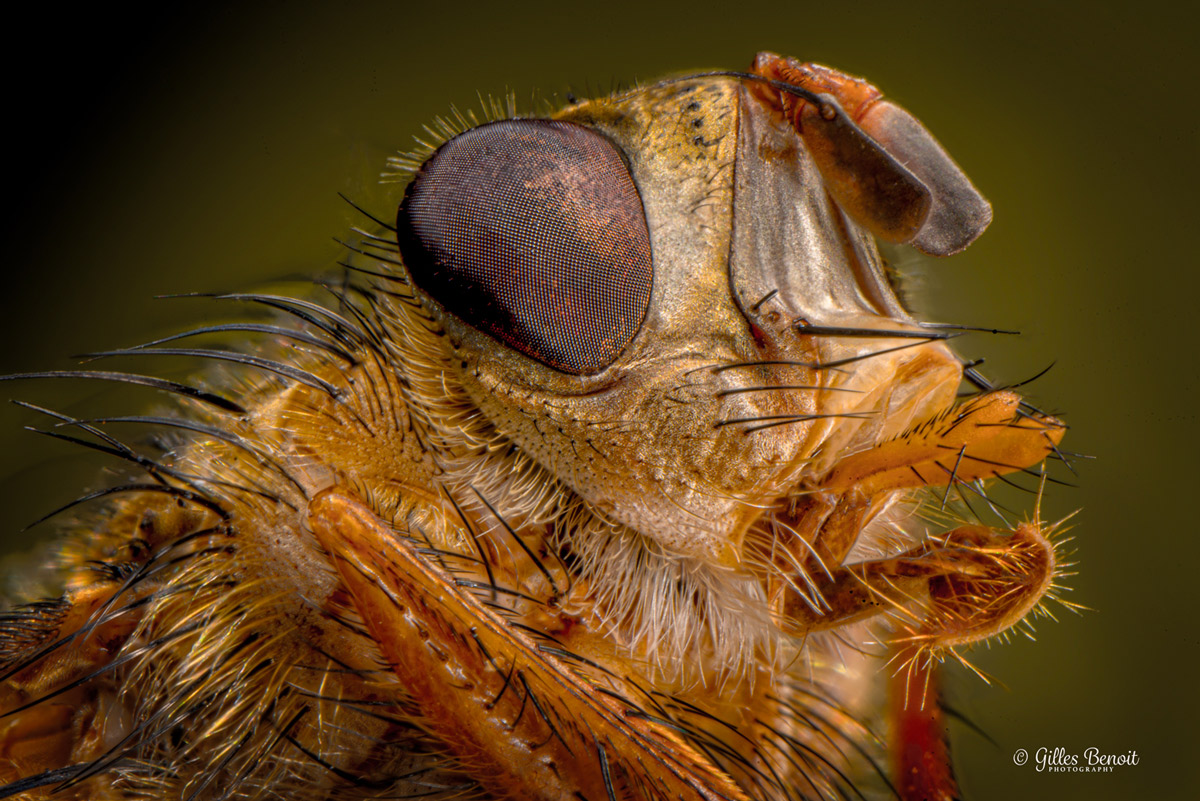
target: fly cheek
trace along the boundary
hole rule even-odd
[[[642,199],[622,154],[610,140],[591,129],[571,123],[546,120],[508,120],[478,126],[447,141],[421,166],[399,208],[397,228],[401,255],[413,285],[448,314],[540,364],[569,375],[592,376],[613,364],[637,334],[649,307],[653,273],[650,240]]]

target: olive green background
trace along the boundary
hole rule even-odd
[[[199,301],[151,300],[158,293],[249,287],[267,278],[328,270],[340,253],[333,239],[359,220],[338,191],[390,216],[397,190],[375,182],[385,155],[409,147],[422,125],[453,106],[478,107],[477,94],[588,93],[688,69],[745,67],[756,50],[773,49],[866,76],[924,121],[994,203],[997,218],[988,233],[967,252],[944,263],[899,250],[900,267],[918,275],[920,304],[932,319],[1021,329],[1022,338],[973,335],[959,340],[962,352],[987,357],[986,374],[1016,381],[1056,363],[1027,391],[1071,423],[1065,447],[1098,457],[1079,466],[1078,489],[1053,488],[1045,504],[1049,519],[1079,508],[1073,599],[1096,610],[1038,625],[1038,639],[975,651],[974,660],[998,680],[990,687],[960,670],[947,681],[950,700],[996,743],[954,724],[959,771],[967,799],[1200,798],[1198,771],[1197,486],[1196,262],[1191,232],[1197,216],[1196,22],[1146,4],[704,3],[613,2],[578,8],[558,3],[451,5],[442,10],[397,4],[171,11],[150,19],[97,11],[69,18],[51,7],[11,22],[6,62],[9,147],[6,151],[6,291],[0,328],[0,372],[69,366],[68,354],[137,343],[213,313]],[[21,526],[91,484],[103,462],[20,430],[37,415],[8,407],[0,412],[0,534],[14,549],[29,549],[50,535],[46,526],[20,533]],[[1041,747],[1139,753],[1141,764],[1101,775],[1049,775],[1012,764],[1013,751]],[[114,403],[103,387],[0,384],[0,395],[54,403],[83,415]],[[126,411],[152,403],[154,392],[122,395]]]

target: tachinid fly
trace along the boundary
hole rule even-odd
[[[122,381],[172,396],[166,410],[86,419],[35,406],[43,431],[126,462],[125,477],[64,510],[58,598],[17,604],[0,619],[0,797],[116,799],[380,798],[631,799],[956,798],[937,695],[938,665],[968,647],[1022,625],[1062,588],[1053,530],[1037,514],[1008,528],[984,525],[989,480],[1058,458],[1063,426],[1010,390],[994,387],[948,347],[963,328],[918,321],[901,305],[876,246],[877,238],[942,257],[963,250],[991,221],[991,207],[921,123],[865,82],[826,68],[762,52],[747,72],[695,73],[530,117],[507,111],[440,124],[438,140],[393,161],[397,213],[366,211],[342,281],[302,297],[248,292],[216,297],[263,312],[255,321],[210,324],[146,345],[93,357],[185,356],[217,363],[190,383],[86,364],[74,371],[8,377]],[[237,349],[205,344],[233,336]],[[151,431],[158,447],[133,445]]]

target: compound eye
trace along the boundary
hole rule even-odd
[[[595,373],[612,364],[636,334],[648,309],[652,279],[652,261],[645,213],[638,190],[619,151],[606,137],[579,125],[545,120],[511,120],[482,125],[448,141],[427,160],[409,187],[398,212],[399,249],[413,283],[448,312],[529,357],[559,371],[579,375]]]

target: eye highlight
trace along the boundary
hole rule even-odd
[[[652,258],[646,219],[640,195],[620,152],[606,137],[576,124],[544,120],[509,120],[482,125],[449,140],[427,160],[410,185],[397,215],[401,255],[414,285],[459,319],[546,366],[577,376],[596,373],[613,363],[638,331],[648,309],[652,280]]]

